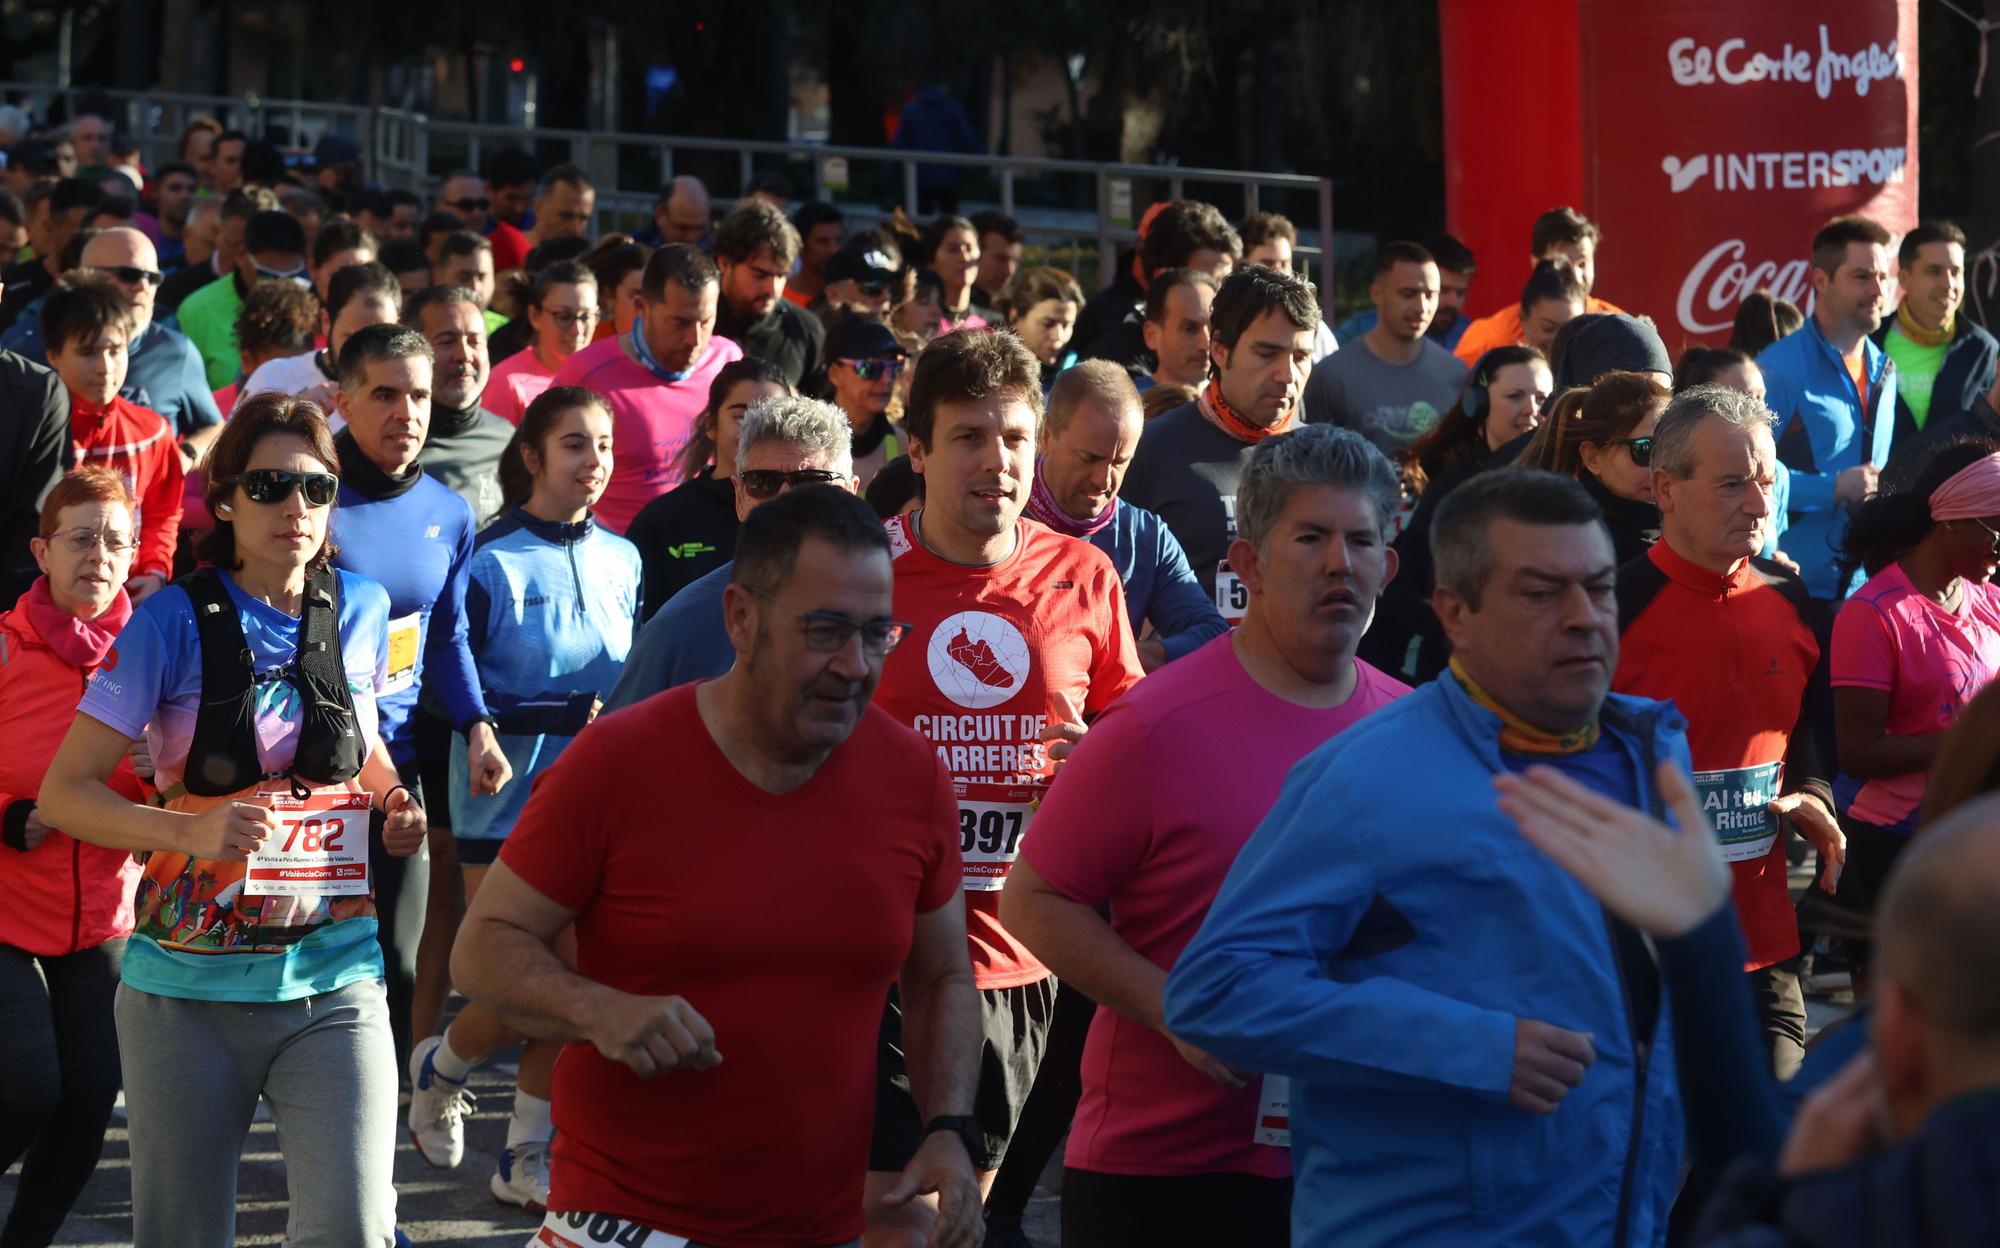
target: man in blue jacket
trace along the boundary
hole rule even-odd
[[[1921,465],[1936,446],[1959,436],[1984,432],[1974,410],[1994,380],[2000,345],[1984,328],[1960,314],[1965,290],[1965,235],[1951,222],[1924,222],[1904,236],[1899,246],[1897,272],[1902,295],[1894,316],[1886,319],[1870,338],[1895,364],[1897,418],[1891,466]]]
[[[1123,583],[1130,620],[1150,624],[1150,635],[1137,642],[1141,662],[1148,673],[1228,631],[1223,617],[1194,574],[1178,541],[1157,514],[1118,498],[1120,488],[1145,422],[1139,393],[1127,370],[1107,360],[1088,360],[1060,373],[1049,395],[1042,425],[1036,475],[1026,510],[1029,517],[1057,531],[1090,541],[1111,558]]]
[[[1647,942],[1526,841],[1495,805],[1494,776],[1546,765],[1615,800],[1662,814],[1660,769],[1689,767],[1682,720],[1670,705],[1607,693],[1618,649],[1614,553],[1597,507],[1574,481],[1531,469],[1494,469],[1460,488],[1440,507],[1433,530],[1437,612],[1455,650],[1451,670],[1304,757],[1230,872],[1203,926],[1170,975],[1164,1004],[1169,1031],[1237,1067],[1289,1076],[1294,1170],[1293,1241],[1302,1248],[1487,1244],[1635,1248],[1662,1243],[1680,1168],[1681,1114],[1659,975]]]
[[[1812,598],[1836,604],[1851,587],[1840,583],[1835,563],[1849,511],[1876,490],[1879,469],[1888,462],[1897,424],[1897,385],[1889,355],[1867,337],[1882,324],[1890,234],[1876,222],[1852,216],[1830,220],[1814,237],[1810,259],[1815,308],[1799,330],[1766,348],[1757,359],[1767,385],[1766,403],[1779,419],[1778,458],[1791,469],[1790,525],[1779,546],[1798,566]]]

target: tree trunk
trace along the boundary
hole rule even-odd
[[[1984,32],[1986,73],[1975,107],[1975,140],[1971,155],[1971,207],[1967,224],[1972,255],[1968,260],[1966,311],[1977,321],[1990,329],[2000,324],[2000,27]],[[2000,0],[1984,0],[1985,17],[1989,23],[2000,23]]]

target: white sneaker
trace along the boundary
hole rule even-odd
[[[433,1064],[433,1055],[443,1042],[443,1036],[432,1036],[415,1045],[410,1058],[411,1094],[407,1123],[412,1141],[430,1165],[453,1169],[461,1163],[464,1151],[464,1120],[476,1108],[476,1102],[464,1083],[451,1081],[437,1072]]]
[[[490,1188],[496,1200],[521,1207],[531,1214],[545,1215],[549,1191],[549,1144],[545,1141],[528,1141],[507,1148],[500,1154],[496,1171],[490,1182]]]

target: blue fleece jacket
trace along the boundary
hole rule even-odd
[[[1293,767],[1278,801],[1236,861],[1199,932],[1169,976],[1164,1009],[1172,1033],[1242,1068],[1289,1076],[1294,1171],[1293,1242],[1301,1248],[1455,1248],[1469,1244],[1533,1244],[1549,1248],[1659,1245],[1679,1175],[1681,1126],[1671,1039],[1656,968],[1632,929],[1614,926],[1588,892],[1526,841],[1495,805],[1491,779],[1504,767],[1497,720],[1448,675],[1426,684],[1317,749]],[[1658,810],[1651,777],[1659,760],[1689,766],[1682,721],[1670,705],[1611,694],[1601,717],[1611,758],[1585,770],[1630,777],[1617,799]],[[1537,1116],[1507,1103],[1520,1017],[1591,1034],[1597,1059],[1553,1115]]]
[[[1129,616],[1136,628],[1140,620],[1148,621],[1165,650],[1168,662],[1179,658],[1227,631],[1227,624],[1195,576],[1180,543],[1157,514],[1121,500],[1111,523],[1088,540],[1111,558],[1125,590]]]
[[[368,498],[344,478],[333,517],[333,533],[339,547],[336,565],[381,583],[390,595],[390,691],[378,697],[382,737],[396,766],[406,768],[416,760],[416,745],[409,721],[426,679],[442,701],[456,730],[463,732],[488,713],[469,646],[464,611],[468,568],[475,543],[471,508],[456,492],[424,475],[410,489],[392,497]]]
[[[1766,403],[1778,418],[1778,455],[1791,468],[1790,523],[1779,547],[1800,565],[1802,578],[1813,598],[1838,601],[1854,586],[1840,584],[1835,564],[1847,524],[1847,512],[1833,503],[1836,479],[1842,471],[1865,462],[1880,466],[1888,464],[1896,423],[1897,392],[1889,356],[1871,341],[1862,340],[1869,409],[1865,412],[1842,357],[1821,331],[1816,316],[1808,316],[1800,329],[1766,348],[1757,359],[1767,385]]]
[[[589,721],[593,703],[610,695],[631,645],[639,614],[641,576],[639,554],[630,542],[586,520],[576,525],[544,521],[516,508],[480,532],[468,571],[466,614],[469,641],[487,703],[497,722],[498,741],[514,770],[514,779],[498,795],[472,796],[462,734],[451,751],[453,830],[461,838],[502,840],[512,828],[536,775],[547,769]]]

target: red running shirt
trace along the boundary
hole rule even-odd
[[[984,989],[1035,983],[1050,973],[999,921],[999,893],[1056,767],[1039,735],[1050,723],[1077,722],[1106,708],[1143,676],[1129,624],[1122,585],[1110,560],[1088,542],[1061,535],[1027,519],[1017,521],[1014,551],[988,567],[965,567],[935,556],[916,539],[912,515],[886,521],[894,559],[894,611],[914,630],[886,662],[874,702],[931,742],[955,784],[965,875],[968,933],[975,984]]]
[[[727,761],[703,724],[691,684],[598,720],[539,778],[500,859],[542,894],[577,913],[578,972],[627,993],[683,996],[714,1028],[722,1065],[644,1079],[584,1043],[566,1045],[555,1068],[551,1210],[605,1213],[727,1248],[839,1243],[859,1235],[876,1078],[875,1061],[882,1005],[911,948],[914,919],[954,901],[961,870],[951,784],[924,742],[874,707],[806,785],[779,797],[753,786]],[[661,760],[695,783],[666,783]]]

